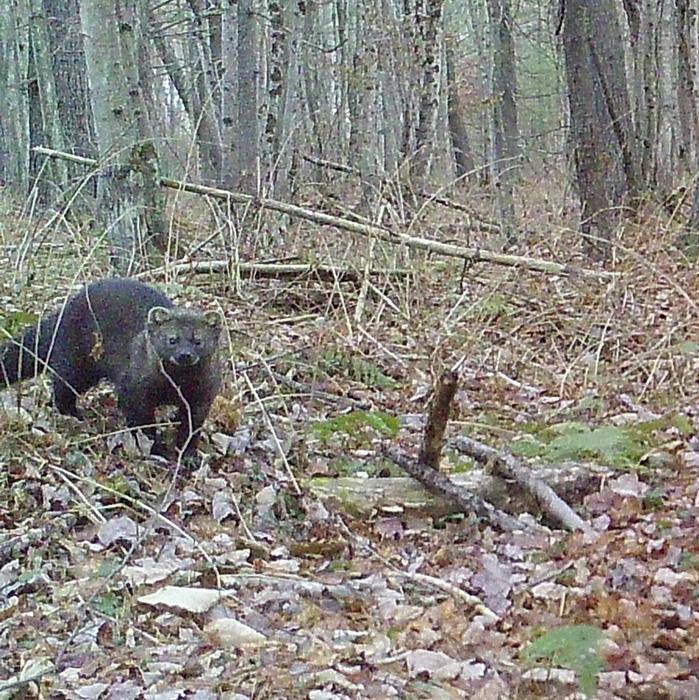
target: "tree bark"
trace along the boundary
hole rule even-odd
[[[258,193],[259,166],[258,161],[259,136],[258,117],[258,62],[257,19],[254,13],[254,0],[238,0],[238,86],[239,132],[238,136],[237,189],[242,192],[253,195]]]
[[[459,179],[474,171],[475,165],[474,159],[463,114],[463,107],[460,100],[458,88],[458,79],[456,74],[454,48],[454,39],[446,41],[446,61],[448,88],[448,117],[449,135],[451,142],[456,175]]]
[[[29,79],[29,71],[30,41],[29,37],[30,15],[28,0],[13,0],[9,8],[0,13],[0,119],[4,136],[6,162],[3,165],[6,181],[12,191],[23,196],[28,192],[30,181],[30,104],[27,83]]]
[[[587,253],[596,258],[604,258],[609,255],[613,235],[621,220],[622,208],[639,190],[635,147],[616,6],[613,0],[602,0],[592,3],[581,0],[567,0],[563,28],[563,41],[568,84],[572,136],[581,209],[581,228]]]
[[[690,8],[689,0],[675,0],[676,53],[677,69],[677,98],[680,138],[678,157],[680,164],[685,171],[690,171],[695,161],[696,142],[699,137],[699,129],[696,105],[696,95],[694,77],[695,67],[693,63],[691,47],[692,39],[696,31],[696,7]]]
[[[500,224],[508,241],[513,241],[515,229],[514,186],[516,173],[519,167],[517,160],[519,153],[519,133],[516,100],[516,71],[510,0],[488,0],[488,5],[491,35],[492,88],[492,156],[491,160],[492,182],[495,189],[495,197],[500,218]]]
[[[431,145],[436,141],[436,125],[439,102],[439,85],[440,65],[439,36],[442,20],[443,0],[417,0],[415,8],[415,17],[422,74],[416,134],[414,173],[418,180],[424,180],[427,176],[432,155]]]
[[[81,0],[81,25],[85,39],[85,49],[92,106],[100,155],[109,164],[99,172],[97,193],[103,225],[110,239],[112,264],[120,274],[129,274],[142,263],[148,236],[159,237],[162,247],[164,231],[158,229],[158,222],[163,223],[161,194],[158,190],[159,176],[155,150],[150,141],[146,105],[142,95],[140,70],[149,69],[139,65],[138,45],[144,38],[136,35],[141,24],[137,15],[142,9],[140,1],[132,0],[116,5],[108,0]]]

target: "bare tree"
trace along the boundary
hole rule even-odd
[[[258,98],[258,57],[259,49],[257,41],[257,18],[253,11],[254,7],[254,0],[238,0],[238,10],[237,21],[238,27],[237,58],[238,80],[238,152],[237,167],[238,189],[249,194],[257,194],[259,169],[258,160],[259,151]]]
[[[431,153],[430,146],[434,142],[439,99],[439,89],[440,57],[439,44],[443,5],[443,0],[415,0],[415,22],[421,73],[420,98],[416,134],[414,173],[419,178],[424,178],[428,172]]]
[[[43,0],[47,19],[58,115],[58,124],[62,131],[62,138],[65,149],[73,153],[89,157],[95,157],[97,152],[90,109],[83,42],[80,24],[79,4],[78,0]],[[52,147],[58,148],[58,143],[51,143]]]
[[[0,14],[0,118],[5,145],[6,162],[3,168],[6,180],[16,193],[24,193],[28,191],[30,180],[29,158],[30,136],[29,116],[30,112],[29,94],[26,88],[29,77],[29,5],[26,0],[12,5]]]
[[[221,131],[229,121],[229,115],[223,115],[221,111],[223,102],[223,80],[220,75],[223,70],[224,31],[236,25],[229,22],[230,11],[214,15],[204,13],[203,2],[192,0],[185,5],[178,2],[161,3],[157,10],[150,14],[151,35],[155,52],[174,87],[190,123],[202,180],[215,184],[219,184],[223,167],[223,147]],[[178,35],[175,41],[171,35],[174,28],[182,25],[188,28],[183,38]],[[236,56],[231,65],[235,66]]]
[[[632,92],[631,96],[640,152],[640,168],[639,177],[647,186],[654,187],[656,183],[659,124],[660,115],[659,92],[659,83],[662,72],[660,67],[659,54],[660,38],[662,30],[662,8],[656,3],[650,0],[623,0],[628,26],[632,69],[633,73]]]
[[[680,162],[688,171],[695,162],[696,142],[699,137],[699,123],[697,115],[695,82],[694,77],[696,69],[693,58],[696,53],[696,34],[697,28],[696,17],[697,7],[690,8],[689,0],[675,0],[676,59],[677,65],[677,99],[680,139],[678,157]]]
[[[237,135],[239,130],[238,107],[238,72],[236,67],[238,55],[238,14],[236,2],[227,2],[222,11],[222,52],[223,70],[221,86],[222,92],[221,120],[222,164],[221,185],[229,189],[233,189],[237,181]]]

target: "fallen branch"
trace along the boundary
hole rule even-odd
[[[526,526],[515,518],[496,508],[476,495],[467,492],[450,480],[447,476],[428,465],[416,460],[397,448],[389,447],[384,451],[387,456],[431,492],[450,499],[458,506],[460,511],[467,513],[472,512],[495,525],[503,531],[514,531],[526,529]]]
[[[468,206],[437,194],[422,190],[418,190],[416,194],[428,200],[449,208],[466,213],[470,217],[476,219],[476,223],[475,228],[486,231],[501,232],[501,227],[497,222],[481,214],[472,208]],[[356,168],[331,161],[304,154],[303,159],[318,166],[357,176],[361,176],[361,172]]]
[[[567,529],[572,530],[579,529],[588,534],[593,532],[592,528],[564,501],[555,492],[551,487],[538,477],[520,460],[509,452],[499,451],[469,438],[461,436],[450,441],[459,452],[468,455],[480,463],[488,466],[499,476],[506,479],[511,479],[533,496],[544,512]]]
[[[406,579],[416,584],[420,584],[433,587],[455,598],[457,601],[473,607],[476,612],[486,618],[490,625],[501,618],[493,611],[479,598],[448,582],[438,578],[417,572],[401,571],[392,571],[386,575],[390,578],[394,577],[402,579]]]
[[[511,267],[518,267],[556,275],[576,275],[587,278],[606,281],[616,277],[615,273],[575,267],[530,257],[513,255],[455,245],[396,232],[388,229],[359,223],[274,200],[260,198],[216,188],[193,184],[166,178],[160,178],[161,185],[172,189],[205,195],[235,203],[258,206],[320,224],[333,226],[362,235],[381,239],[393,244],[430,251],[442,255],[477,262],[484,262]],[[42,147],[33,147],[34,151],[49,157],[58,158],[94,167],[98,161]]]
[[[364,276],[364,272],[346,268],[298,263],[287,264],[238,262],[234,263],[228,260],[212,260],[214,261],[183,262],[161,267],[136,275],[138,277],[149,277],[176,272],[189,272],[195,274],[226,272],[238,272],[248,277],[267,277],[276,278],[308,276],[327,281],[338,282],[351,282],[360,283]],[[370,269],[365,272],[370,276],[389,276],[404,277],[413,274],[408,270]]]
[[[429,408],[419,458],[415,460],[397,448],[388,448],[385,452],[395,462],[432,492],[449,497],[465,512],[473,512],[506,531],[522,530],[523,526],[513,517],[497,509],[489,503],[471,493],[464,491],[439,470],[440,457],[452,402],[458,386],[458,375],[453,369],[443,373],[435,387],[433,397]]]

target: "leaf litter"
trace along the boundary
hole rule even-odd
[[[0,418],[0,697],[169,698],[308,698],[421,697],[528,698],[573,697],[576,691],[601,698],[699,698],[699,467],[696,345],[699,316],[687,299],[699,298],[696,270],[674,255],[659,235],[650,240],[640,230],[628,234],[639,255],[619,259],[617,284],[606,291],[591,281],[480,267],[457,284],[459,270],[446,267],[436,276],[429,261],[415,255],[413,288],[386,279],[380,290],[403,315],[374,298],[370,322],[355,314],[357,293],[310,279],[298,281],[293,294],[299,322],[274,323],[291,312],[283,303],[286,284],[257,280],[230,304],[214,282],[182,293],[220,299],[229,324],[247,338],[235,341],[234,372],[207,426],[204,464],[194,471],[146,457],[138,442],[124,438],[108,389],[97,388],[85,401],[87,419],[83,424],[53,415],[42,382],[22,386],[23,414],[8,410]],[[416,451],[433,378],[466,356],[449,431],[476,437],[494,446],[519,445],[525,457],[537,461],[590,460],[610,467],[612,475],[575,507],[595,527],[597,538],[559,531],[501,533],[468,517],[413,517],[400,507],[367,518],[309,496],[304,481],[316,474],[400,475],[400,470],[379,460],[380,446],[391,441]],[[562,235],[530,240],[531,254],[551,249],[564,261],[571,246]],[[61,284],[32,285],[36,298],[13,304],[37,312]]]

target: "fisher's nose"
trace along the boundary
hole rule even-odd
[[[184,349],[179,351],[173,356],[173,360],[176,365],[184,367],[188,367],[194,365],[198,362],[198,356],[191,350]]]

